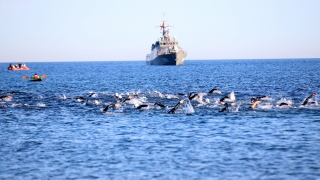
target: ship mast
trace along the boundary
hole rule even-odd
[[[162,34],[164,39],[169,38],[166,30],[167,27],[172,27],[174,26],[170,26],[166,24],[165,15],[165,13],[163,13],[163,17],[162,24],[160,26],[156,26],[156,27],[160,27],[160,30],[162,30]]]

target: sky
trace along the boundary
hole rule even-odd
[[[160,28],[154,27],[160,25],[164,14],[168,24],[173,26],[170,30],[170,36],[176,36],[181,46],[188,54],[186,60],[254,59],[293,58],[320,58],[320,1],[316,0],[200,0],[124,0],[120,1],[100,0],[0,0],[0,62],[43,62],[66,61],[125,61],[130,60],[141,61],[145,60],[146,54],[150,53],[152,44],[161,37]]]

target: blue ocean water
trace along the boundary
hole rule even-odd
[[[318,96],[313,97],[305,107],[301,105],[304,99],[314,92],[319,92],[320,59],[295,59],[277,60],[266,60],[186,61],[183,66],[147,66],[144,61],[97,62],[26,63],[31,71],[7,71],[7,63],[1,63],[0,96],[12,95],[12,99],[0,100],[0,105],[9,107],[0,109],[0,179],[316,179],[320,178],[320,107],[318,103]],[[217,112],[225,106],[219,104],[219,100],[233,91],[236,97],[236,104],[224,113]],[[116,92],[124,98],[133,97],[128,103],[123,103],[121,108],[110,108],[105,114],[100,111],[109,104],[117,102]],[[181,99],[186,100],[174,114],[167,114],[166,110],[154,106],[154,102],[160,102],[172,108]],[[254,109],[248,109],[252,96],[267,96],[270,98],[265,100]],[[30,77],[35,73],[42,75],[46,73],[47,77],[40,82],[34,82],[21,78],[25,75]],[[201,97],[188,103],[186,94],[191,92],[200,93]],[[150,105],[150,110],[137,110],[134,105],[140,103]],[[207,93],[213,88],[219,88],[223,93]],[[282,102],[289,103],[289,107],[278,106]],[[88,101],[79,101],[79,97],[84,97]]]

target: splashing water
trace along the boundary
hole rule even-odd
[[[241,103],[238,103],[240,104],[236,107],[235,112],[239,112],[239,109],[241,105]]]
[[[123,111],[123,107],[122,106],[117,108],[116,108],[114,112],[118,113],[122,113]]]
[[[38,103],[37,106],[40,107],[45,107],[47,106],[43,103]]]
[[[184,103],[183,106],[184,104],[183,110],[185,114],[191,114],[195,113],[195,111],[189,100],[190,99],[185,99]]]
[[[258,104],[258,106],[257,107],[261,109],[272,109],[273,107],[273,105],[269,103],[265,104]]]
[[[236,99],[234,91],[232,91],[229,96],[231,101],[235,101]]]
[[[232,106],[228,108],[228,111],[231,112],[239,112],[239,109],[241,105],[241,103],[239,103],[236,107],[232,107]]]
[[[177,98],[175,95],[171,94],[166,94],[165,98],[170,99]]]
[[[128,104],[132,104],[138,106],[142,104],[142,103],[143,102],[138,99],[131,99],[128,103]]]
[[[60,98],[60,99],[65,100],[67,99],[66,95],[64,93]]]
[[[286,103],[290,105],[294,103],[290,100],[285,99],[287,98],[282,98],[277,102],[277,106],[278,105],[282,103]]]
[[[94,100],[94,105],[96,106],[98,106],[102,103],[100,101],[96,100]]]

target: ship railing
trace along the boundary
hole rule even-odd
[[[167,45],[176,46],[180,44],[176,41],[166,41],[168,42],[164,41],[162,41],[161,40],[160,45]]]
[[[159,55],[170,54],[174,53],[179,52],[179,51],[180,50],[176,51],[173,49],[170,50],[170,52],[167,48],[166,50],[158,50],[157,54]]]

